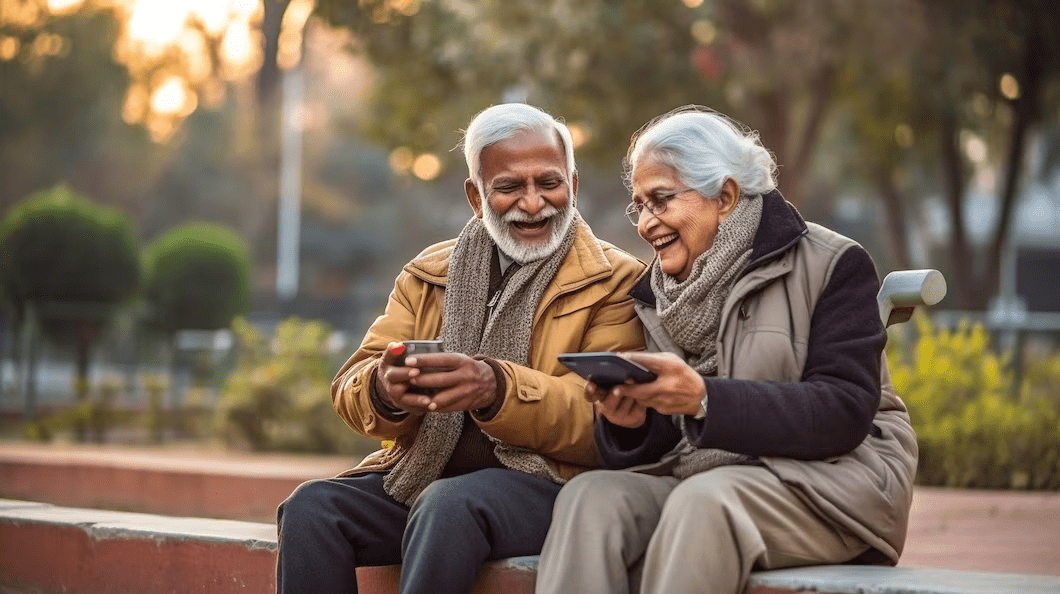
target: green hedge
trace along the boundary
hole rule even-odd
[[[995,353],[991,348],[988,333],[980,326],[964,325],[956,329],[934,328],[921,317],[916,324],[918,338],[914,347],[907,352],[900,352],[900,341],[891,340],[889,355],[895,388],[908,406],[921,449],[917,479],[918,484],[971,488],[1060,489],[1060,354],[1027,354],[1026,371],[1018,385],[1010,358]]]

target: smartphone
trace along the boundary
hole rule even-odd
[[[625,383],[628,378],[637,383],[646,383],[656,379],[656,374],[639,364],[611,352],[583,352],[581,353],[563,353],[558,356],[559,361],[577,374],[602,388],[607,389],[616,385]]]
[[[444,342],[441,340],[408,340],[402,342],[405,347],[405,352],[399,359],[396,365],[404,366],[406,357],[428,353],[440,353],[445,351]],[[415,388],[408,391],[412,393],[423,394],[429,396],[433,396],[438,390],[426,388]],[[420,372],[427,373],[441,371],[447,371],[447,368],[422,367]]]
[[[404,361],[406,357],[416,355],[428,353],[440,353],[445,351],[444,342],[441,340],[408,340],[402,342],[405,347],[405,351],[397,363],[397,365],[404,365]]]

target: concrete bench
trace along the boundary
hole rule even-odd
[[[123,592],[142,594],[169,594],[193,592],[206,594],[249,593],[269,594],[275,591],[276,534],[274,525],[265,523],[172,517],[148,514],[61,507],[25,501],[0,500],[0,592],[32,592],[42,594],[69,592],[84,594]],[[840,594],[931,594],[1060,593],[1060,576],[967,572],[935,569],[845,566],[824,566],[754,573],[746,594],[782,594],[805,592]],[[537,566],[537,557],[520,557],[486,564],[472,593],[477,594],[520,594],[532,592]],[[360,568],[361,593],[369,594],[396,594],[399,566]]]

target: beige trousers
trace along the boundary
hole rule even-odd
[[[724,466],[681,480],[623,471],[594,470],[575,477],[561,491],[555,504],[553,520],[541,553],[535,593],[619,594],[628,592],[646,594],[737,594],[743,590],[752,569],[768,569],[848,561],[868,549],[867,545],[849,533],[839,531],[810,510],[769,470],[756,466]]]

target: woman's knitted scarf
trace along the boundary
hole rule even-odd
[[[717,370],[716,348],[722,308],[734,283],[749,259],[754,238],[761,220],[762,200],[758,197],[741,196],[734,210],[719,226],[713,245],[695,260],[688,278],[682,282],[664,273],[658,259],[653,263],[650,282],[656,298],[656,305],[661,323],[673,339],[688,355],[688,363],[702,375],[712,374]]]
[[[696,259],[687,280],[681,281],[664,273],[657,259],[651,270],[651,286],[656,297],[657,309],[662,326],[685,353],[687,362],[701,375],[711,375],[717,371],[717,343],[723,306],[736,280],[749,260],[754,238],[761,220],[762,200],[757,196],[741,196],[734,211],[720,224],[713,245]],[[689,441],[684,428],[684,415],[676,415],[673,419],[685,435],[675,450],[680,456],[672,474],[681,479],[717,466],[747,462],[746,456],[718,449],[695,448]]]
[[[553,279],[574,242],[577,227],[583,223],[576,212],[562,243],[551,256],[525,264],[512,272],[493,300],[491,315],[486,319],[489,295],[489,274],[494,243],[480,218],[472,218],[459,235],[450,258],[443,310],[442,338],[448,351],[472,355],[480,354],[526,366],[528,362],[534,314],[546,288]],[[425,414],[409,452],[391,470],[384,479],[384,488],[389,495],[409,506],[428,485],[439,477],[453,452],[462,431],[464,412]],[[563,482],[552,467],[538,454],[495,440],[497,457],[506,467]]]

